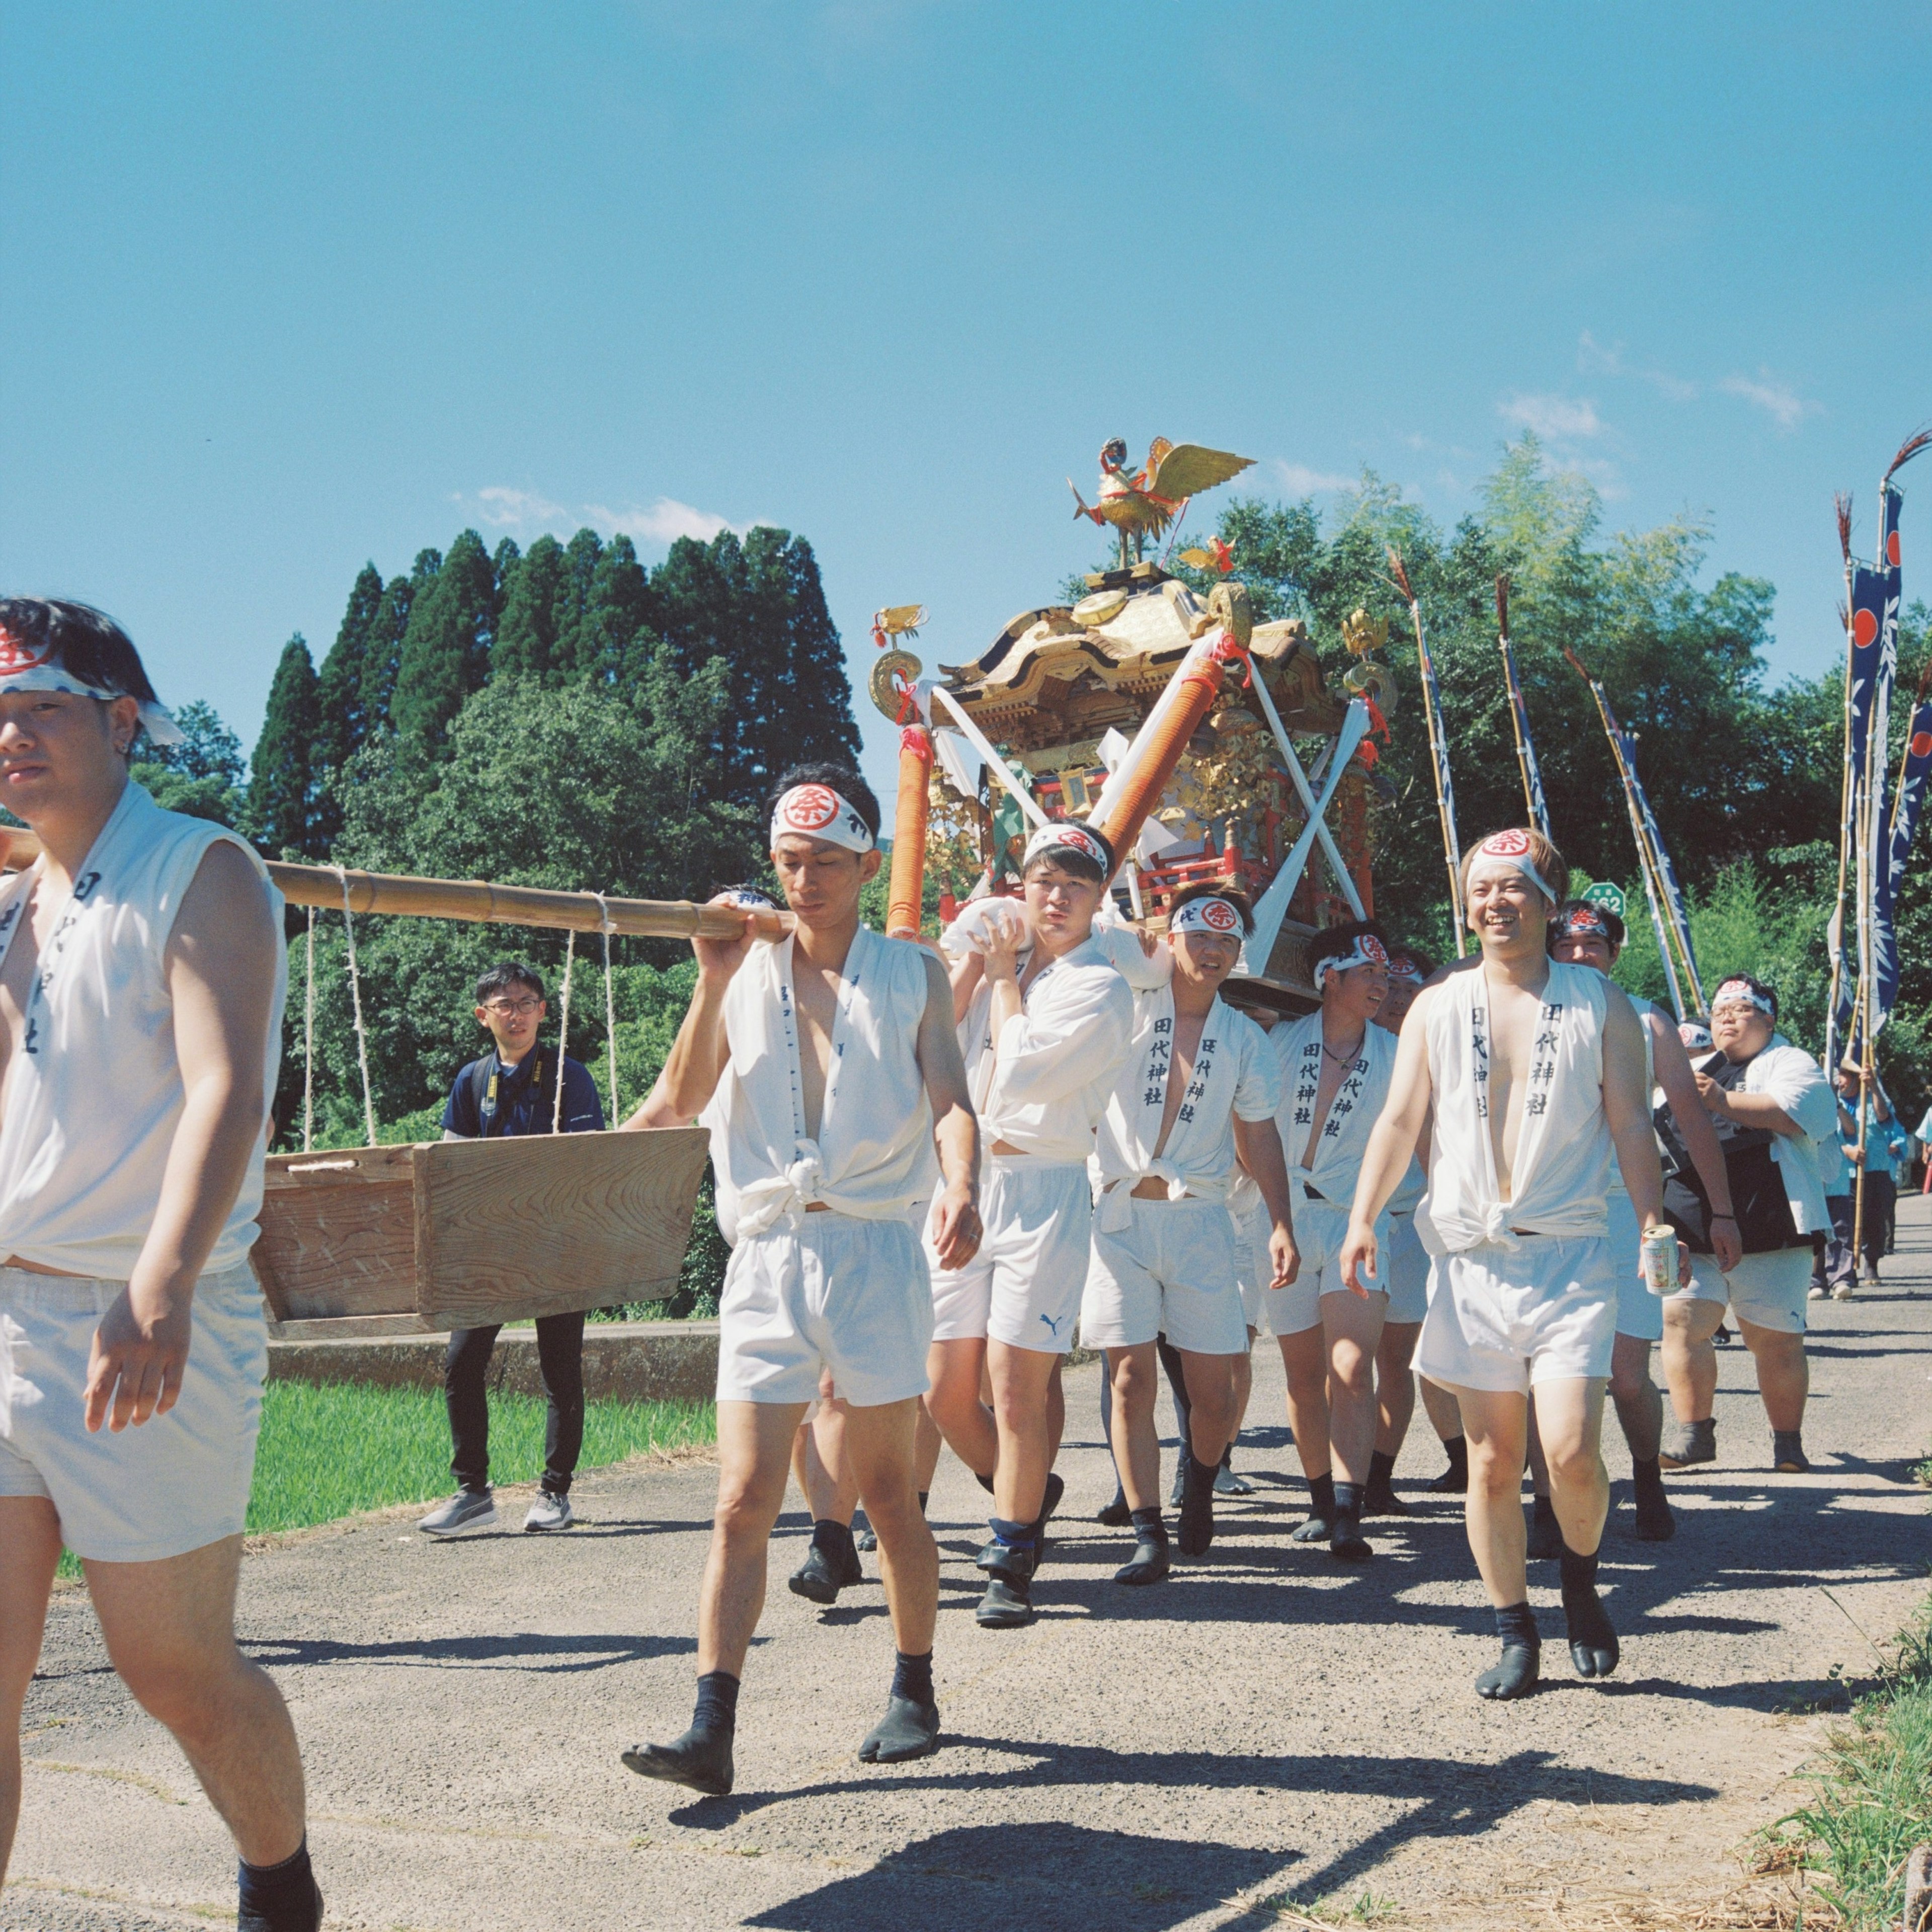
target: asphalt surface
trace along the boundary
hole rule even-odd
[[[251,1553],[243,1566],[241,1633],[285,1689],[305,1749],[314,1854],[334,1925],[421,1928],[759,1927],[796,1932],[1093,1927],[1126,1932],[1292,1924],[1295,1907],[1424,1925],[1728,1924],[1748,1836],[1793,1801],[1787,1776],[1816,1744],[1840,1672],[1858,1672],[1924,1595],[1928,1517],[1910,1471],[1932,1438],[1932,1219],[1912,1202],[1885,1286],[1816,1316],[1808,1478],[1776,1478],[1744,1352],[1724,1352],[1717,1466],[1670,1478],[1680,1533],[1664,1546],[1631,1540],[1627,1454],[1610,1425],[1614,1506],[1601,1573],[1624,1660],[1606,1688],[1570,1676],[1551,1564],[1532,1566],[1548,1688],[1522,1705],[1484,1705],[1469,1686],[1494,1655],[1492,1627],[1452,1500],[1419,1493],[1442,1460],[1420,1410],[1398,1473],[1418,1514],[1372,1525],[1376,1559],[1358,1569],[1286,1540],[1305,1494],[1283,1427],[1280,1360],[1264,1337],[1239,1466],[1257,1492],[1226,1508],[1215,1549],[1164,1587],[1130,1592],[1108,1581],[1127,1540],[1090,1521],[1112,1486],[1096,1421],[1096,1370],[1070,1375],[1067,1496],[1028,1630],[985,1633],[971,1621],[984,1497],[949,1456],[932,1503],[945,1562],[936,1671],[946,1729],[938,1756],[898,1768],[860,1765],[854,1749],[884,1704],[892,1646],[876,1581],[822,1613],[784,1588],[809,1525],[795,1508],[776,1541],[766,1614],[744,1678],[734,1796],[704,1800],[638,1780],[617,1761],[626,1744],[681,1731],[691,1708],[695,1596],[715,1480],[706,1465],[629,1466],[580,1478],[574,1532],[431,1544],[393,1514]],[[58,1597],[28,1708],[24,1816],[0,1924],[137,1932],[232,1921],[232,1850],[170,1738],[134,1707],[106,1664],[84,1593]]]

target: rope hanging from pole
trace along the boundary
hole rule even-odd
[[[363,1094],[368,1144],[372,1147],[378,1143],[368,1057],[366,1036],[359,990],[359,976],[356,949],[349,884],[345,869],[339,866],[332,868],[340,884],[346,937],[346,970],[350,981],[358,1063]]]
[[[304,1048],[304,1088],[302,1150],[304,1154],[312,1151],[314,1075],[315,908],[307,909]]]
[[[575,933],[573,929],[567,935],[566,956],[562,988],[558,1064],[554,1102],[552,1134],[560,1133],[564,1087],[564,1069],[567,1047]]]
[[[596,896],[600,911],[606,1003],[607,1036],[610,1102],[610,1121],[614,1127],[620,1118],[614,992],[610,946],[612,929],[608,905],[602,893]]]

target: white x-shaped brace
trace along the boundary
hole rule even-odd
[[[1262,678],[1254,682],[1272,731],[1308,817],[1302,830],[1256,908],[1256,929],[1245,943],[1238,972],[1250,977],[1264,975],[1291,898],[1300,880],[1314,842],[1318,838],[1356,918],[1365,916],[1357,888],[1324,817],[1346,772],[1355,749],[1370,726],[1367,706],[1360,697],[1352,699],[1332,748],[1321,794],[1318,800]]]

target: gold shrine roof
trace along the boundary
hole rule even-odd
[[[940,666],[946,687],[990,738],[1022,752],[1098,737],[1112,726],[1130,735],[1168,682],[1206,620],[1206,608],[1184,584],[1147,564],[1093,580],[1099,592],[1076,607],[1045,606],[1018,614],[977,661],[963,666]],[[1346,705],[1328,691],[1300,619],[1256,625],[1250,645],[1257,675],[1264,676],[1286,729],[1294,734],[1334,735],[1340,728]],[[1229,700],[1243,701],[1242,686],[1230,680]],[[1249,694],[1244,701],[1259,716],[1258,703]]]

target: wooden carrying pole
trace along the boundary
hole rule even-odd
[[[923,724],[912,723],[902,730],[886,924],[888,937],[916,940],[920,937],[922,918],[923,885],[932,770],[934,754],[930,735]]]
[[[1196,650],[1177,674],[1174,700],[1150,713],[1120,764],[1131,773],[1108,806],[1105,820],[1097,826],[1115,855],[1117,866],[1132,864],[1133,846],[1148,817],[1169,784],[1190,740],[1219,699],[1226,663],[1246,661],[1246,653],[1231,632],[1222,631],[1206,649]]]
[[[734,908],[704,906],[686,901],[644,901],[466,881],[453,881],[272,862],[266,869],[289,903],[340,911],[345,902],[352,913],[422,916],[584,932],[602,932],[608,908],[609,931],[622,935],[668,938],[733,938],[742,933],[746,913]],[[7,865],[20,870],[39,855],[39,842],[32,833],[7,829]],[[750,915],[755,936],[775,941],[791,929],[788,914],[754,910]]]

